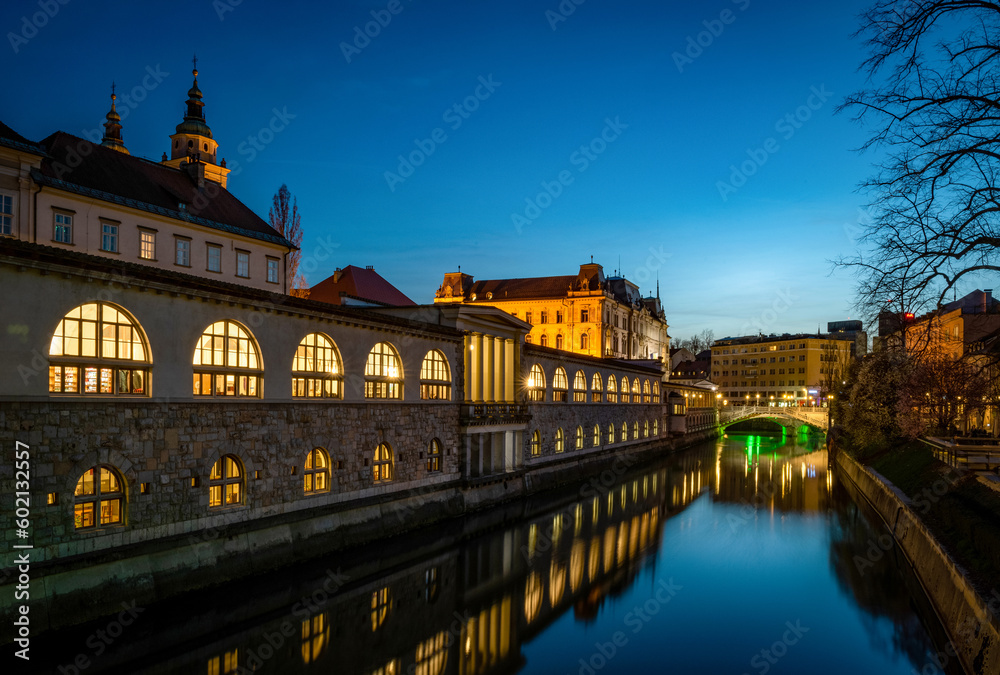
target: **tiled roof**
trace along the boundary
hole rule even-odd
[[[309,299],[336,305],[342,304],[342,295],[349,296],[388,306],[415,306],[416,304],[372,269],[364,269],[351,265],[334,274],[310,289]]]
[[[56,132],[40,142],[50,155],[43,163],[40,171],[33,171],[34,180],[42,184],[203,226],[291,247],[288,241],[226,189],[206,180],[206,188],[200,188],[187,172],[112,150],[64,132]]]
[[[487,302],[491,300],[566,297],[577,278],[575,275],[512,279],[483,280],[474,282],[470,294],[466,296],[466,301],[471,301],[474,293],[477,302]],[[487,298],[487,294],[491,294],[491,298]]]
[[[45,154],[45,150],[37,144],[29,140],[22,136],[2,122],[0,122],[0,144],[9,147],[30,152],[41,155]]]

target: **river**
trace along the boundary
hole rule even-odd
[[[620,464],[586,484],[445,524],[361,550],[321,556],[308,564],[142,609],[120,626],[112,619],[38,638],[40,665],[61,673],[337,673],[366,675],[512,673],[591,675],[610,673],[835,673],[922,674],[963,672],[946,653],[943,632],[906,563],[864,506],[858,507],[828,469],[823,438],[800,434],[732,434],[640,467]]]

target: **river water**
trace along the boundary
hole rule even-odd
[[[104,621],[42,638],[41,662],[54,672],[201,673],[337,673],[369,675],[511,673],[593,674],[616,673],[839,673],[962,673],[946,652],[943,633],[904,560],[863,506],[858,507],[829,471],[822,436],[733,434],[643,466],[618,465],[587,484],[511,507],[460,520],[349,554],[329,555],[297,568],[144,609],[127,628]]]

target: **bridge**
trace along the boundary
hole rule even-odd
[[[789,426],[795,423],[804,423],[822,430],[826,430],[828,426],[828,408],[806,407],[738,406],[725,407],[720,410],[719,425],[722,430],[733,424],[751,419],[766,418],[771,419],[784,426]]]

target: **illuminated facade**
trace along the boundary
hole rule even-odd
[[[668,325],[659,297],[642,297],[637,285],[621,276],[605,277],[602,266],[594,263],[581,265],[578,275],[475,281],[472,276],[459,272],[446,274],[435,296],[435,304],[456,303],[495,306],[532,326],[525,340],[532,344],[592,356],[636,360],[650,359],[664,361],[669,353]]]
[[[846,333],[812,334],[752,336],[717,339],[712,348],[712,382],[717,383],[725,401],[735,405],[809,405],[820,401],[829,389],[831,382],[846,375],[847,369],[854,358],[858,336]]]
[[[294,246],[228,191],[225,159],[217,163],[218,146],[204,118],[202,97],[195,69],[185,117],[171,137],[171,156],[158,163],[131,155],[124,143],[120,116],[116,110],[114,93],[100,144],[59,131],[35,144],[0,122],[0,236],[62,249],[280,293],[285,293],[285,258]]]

